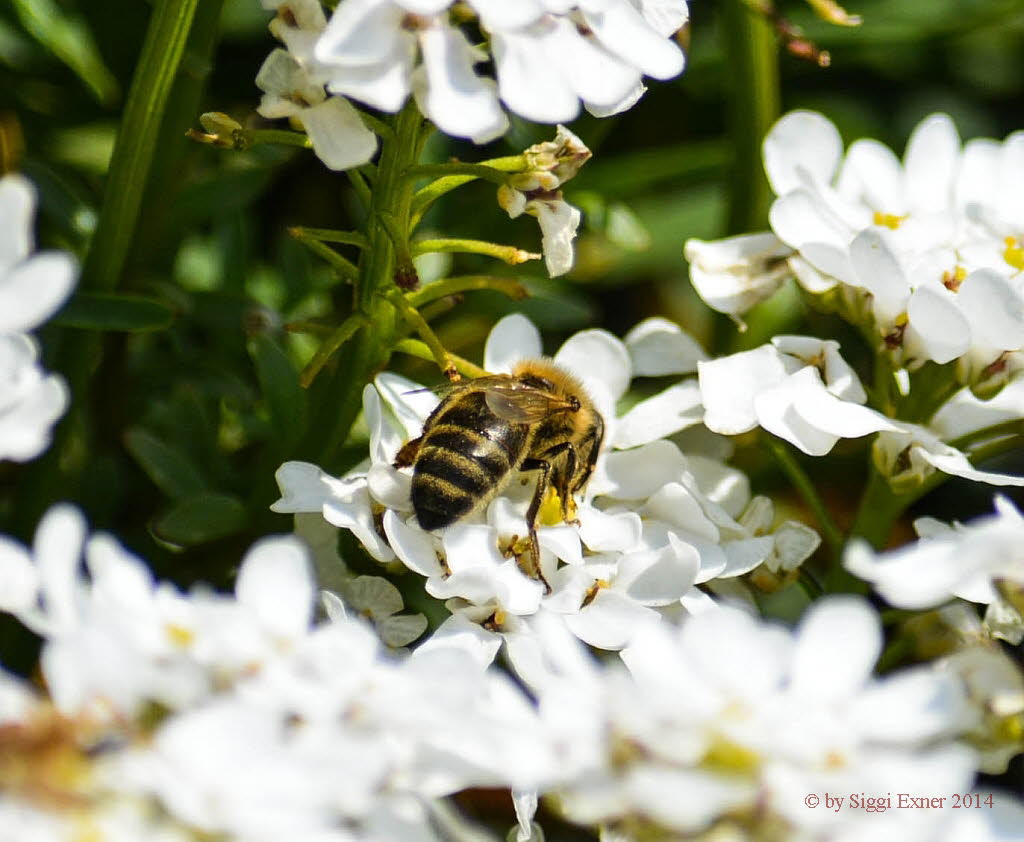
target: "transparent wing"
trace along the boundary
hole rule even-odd
[[[489,409],[499,418],[514,423],[534,423],[539,422],[553,413],[570,409],[572,405],[563,398],[546,390],[540,389],[510,379],[506,381],[489,385],[485,392],[485,401]]]

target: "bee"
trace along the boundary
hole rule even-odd
[[[540,571],[535,522],[548,489],[553,488],[560,498],[562,520],[575,522],[575,496],[585,488],[596,464],[604,433],[604,421],[578,380],[550,359],[534,359],[517,362],[510,374],[491,375],[446,385],[441,390],[442,400],[427,419],[421,436],[408,442],[396,455],[395,468],[412,467],[411,501],[420,526],[427,531],[447,527],[475,511],[499,494],[518,472],[537,472],[538,479],[526,516],[532,564]]]

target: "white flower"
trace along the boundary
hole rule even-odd
[[[542,248],[549,275],[554,278],[571,270],[574,260],[573,244],[581,217],[580,211],[563,200],[559,187],[575,175],[579,169],[591,156],[591,152],[579,138],[563,126],[559,124],[554,141],[539,143],[526,150],[524,154],[531,166],[527,171],[513,175],[498,191],[498,202],[513,219],[525,212],[537,218],[542,231]]]
[[[1005,604],[1000,587],[1019,593],[1024,587],[1024,518],[1007,498],[998,495],[995,499],[995,514],[975,519],[967,524],[951,527],[929,519],[920,519],[914,523],[921,538],[909,545],[878,555],[861,543],[854,544],[847,551],[844,561],[846,568],[856,575],[870,582],[887,601],[896,606],[916,609],[933,607],[955,597],[986,605],[998,612],[1009,608],[1017,619],[1012,622],[1008,616],[998,628],[996,636],[1018,643],[1024,636],[1024,621],[1013,607]]]
[[[954,476],[998,486],[1024,486],[1024,477],[980,470],[972,466],[966,454],[943,442],[934,432],[923,426],[899,422],[898,429],[882,431],[873,446],[873,460],[880,471],[896,487],[914,487],[936,470]]]
[[[63,414],[68,404],[68,391],[62,378],[45,372],[38,364],[38,346],[32,338],[23,334],[0,334],[0,460],[26,461],[34,458],[46,449],[50,443],[52,427]]]
[[[330,90],[395,113],[413,91],[423,112],[445,132],[483,142],[504,133],[508,125],[498,97],[513,111],[529,119],[555,123],[575,118],[581,100],[596,113],[606,116],[632,106],[643,92],[643,74],[666,80],[681,72],[684,62],[682,51],[668,38],[687,21],[686,0],[635,3],[630,0],[576,4],[527,0],[513,4],[479,0],[468,3],[467,9],[478,14],[493,52],[498,83],[477,73],[476,66],[492,57],[473,46],[449,20],[450,0],[347,0],[337,6],[313,53]]]
[[[36,205],[36,191],[28,180],[16,173],[0,177],[0,334],[27,332],[39,326],[57,311],[71,292],[77,278],[77,264],[70,254],[60,251],[33,252],[33,228]]]
[[[345,170],[368,162],[376,152],[377,138],[363,123],[356,109],[343,97],[327,97],[322,85],[314,80],[303,66],[288,51],[276,49],[267,57],[256,78],[256,85],[265,92],[257,112],[270,119],[286,117],[298,120],[310,139],[315,153],[330,169]]]
[[[580,823],[615,825],[641,819],[663,834],[698,834],[725,819],[740,839],[782,820],[794,839],[857,839],[873,827],[875,816],[862,810],[818,811],[806,808],[807,793],[911,791],[925,795],[934,787],[969,787],[976,769],[973,754],[953,741],[964,710],[959,680],[924,667],[875,679],[871,672],[883,644],[878,619],[866,604],[853,598],[831,598],[814,605],[794,632],[729,607],[694,615],[678,628],[663,623],[642,626],[621,656],[628,672],[611,663],[603,668],[576,647],[560,625],[539,614],[535,624],[539,640],[527,679],[549,729],[562,746],[561,782],[555,792],[565,816]],[[888,838],[933,838],[908,834],[916,820],[910,816]]]
[[[781,257],[789,247],[788,269],[811,294],[825,293],[839,285],[839,295],[829,299],[845,319],[872,329],[899,367],[913,371],[928,360],[941,364],[957,359],[960,382],[975,383],[998,376],[1006,353],[1024,348],[1024,300],[1018,287],[1024,256],[1019,244],[1024,228],[1019,216],[1019,200],[1009,198],[1024,134],[1013,135],[1002,144],[980,139],[963,147],[949,116],[932,114],[913,130],[902,164],[890,150],[874,140],[857,140],[844,154],[840,134],[828,119],[814,112],[795,111],[782,117],[767,134],[763,148],[765,170],[777,196],[769,215],[775,243],[767,233],[702,245],[691,274],[698,292],[713,306],[736,315],[756,303],[778,280],[739,259],[734,268],[729,257],[732,250],[752,249],[754,259],[771,258],[776,243]],[[770,264],[780,276],[787,273],[779,258]]]
[[[684,255],[690,266],[690,280],[701,299],[713,309],[734,316],[747,312],[759,302],[771,296],[792,272],[787,259],[794,251],[769,231],[708,242],[693,238],[687,241],[684,248]]]
[[[839,439],[858,437],[882,430],[901,430],[897,423],[862,405],[867,397],[856,374],[840,356],[838,343],[805,337],[784,337],[756,349],[698,364],[701,398],[705,408],[704,424],[711,430],[730,435],[746,432],[759,425],[811,455],[825,455]]]
[[[28,461],[39,455],[50,444],[52,427],[65,411],[68,401],[67,388],[60,377],[45,372],[38,363],[39,349],[34,338],[24,333],[39,326],[56,312],[70,293],[77,278],[77,265],[70,253],[55,251],[33,252],[33,221],[37,194],[29,181],[20,175],[10,174],[0,178],[0,460]]]
[[[426,593],[443,600],[453,615],[420,650],[455,646],[488,663],[504,642],[513,658],[532,645],[532,618],[542,612],[555,615],[575,634],[595,646],[616,649],[627,644],[641,621],[658,619],[662,613],[711,599],[694,586],[717,578],[742,576],[764,562],[777,572],[790,571],[812,552],[817,544],[790,524],[774,535],[771,509],[751,502],[746,477],[705,456],[687,457],[666,437],[700,422],[701,406],[694,380],[672,385],[618,417],[616,408],[635,372],[658,375],[692,372],[704,355],[695,342],[666,320],[648,320],[631,331],[624,343],[602,330],[585,330],[566,341],[553,360],[578,378],[605,422],[604,446],[582,500],[576,501],[578,522],[566,523],[545,504],[536,525],[540,558],[528,577],[516,559],[528,530],[524,517],[533,494],[533,483],[509,482],[491,502],[436,535],[420,528],[412,511],[409,470],[394,468],[395,456],[406,441],[419,435],[438,398],[410,381],[385,372],[364,390],[364,412],[370,432],[370,460],[343,479],[330,478],[312,464],[286,463],[277,471],[283,497],[272,507],[279,512],[321,512],[331,523],[351,530],[374,558],[385,563],[395,558],[426,579]],[[491,373],[508,373],[519,360],[541,356],[541,338],[535,326],[517,314],[497,322],[486,343],[483,366]]]

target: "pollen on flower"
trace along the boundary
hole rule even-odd
[[[1015,237],[1007,237],[1004,241],[1005,248],[1003,252],[1003,257],[1007,264],[1018,270],[1024,270],[1024,249]]]
[[[178,624],[170,623],[165,626],[165,631],[169,640],[176,646],[183,648],[187,647],[193,643],[195,638],[194,632],[190,629]]]
[[[960,286],[967,276],[967,272],[965,268],[958,265],[952,270],[945,270],[942,275],[942,283],[948,289],[954,292],[958,291]]]
[[[873,215],[873,220],[874,224],[890,228],[892,230],[898,229],[902,222],[906,219],[905,215],[886,214],[880,211],[875,211]]]
[[[581,608],[588,606],[594,600],[601,589],[609,587],[609,581],[602,579],[598,579],[588,589],[585,594],[581,604]]]
[[[825,755],[824,762],[825,768],[831,771],[837,770],[846,766],[847,764],[846,758],[838,751],[832,750]]]
[[[537,521],[541,526],[553,526],[562,522],[562,504],[561,497],[553,487],[549,487],[539,510]]]

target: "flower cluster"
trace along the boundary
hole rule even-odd
[[[587,0],[579,3],[549,0],[510,3],[481,0],[455,4],[450,0],[341,0],[328,21],[317,0],[262,0],[263,6],[278,12],[270,29],[287,47],[270,54],[256,81],[266,93],[259,110],[263,116],[297,118],[305,128],[317,153],[330,168],[343,169],[367,162],[376,150],[376,140],[348,99],[388,112],[397,112],[412,93],[421,111],[446,133],[484,143],[505,133],[509,123],[501,104],[527,119],[558,124],[575,118],[581,103],[598,116],[616,113],[633,105],[644,91],[642,76],[668,79],[683,71],[684,54],[670,37],[687,22],[687,0]],[[493,59],[497,80],[478,74],[477,65]],[[489,51],[474,43],[481,35]]]
[[[526,839],[540,794],[568,819],[622,839],[675,836],[820,842],[872,838],[950,842],[961,839],[1010,840],[1024,817],[1024,805],[999,792],[987,810],[893,810],[887,813],[807,809],[806,795],[814,792],[927,795],[971,791],[980,756],[960,740],[980,728],[982,703],[972,697],[992,685],[981,660],[916,667],[878,679],[871,674],[883,641],[877,616],[854,597],[822,600],[793,632],[726,605],[674,623],[640,623],[618,659],[594,660],[553,610],[541,609],[534,619],[533,646],[511,662],[530,694],[497,670],[481,669],[477,641],[440,631],[410,654],[388,654],[372,630],[332,599],[326,620],[314,621],[315,586],[305,543],[292,536],[263,538],[243,559],[232,596],[198,588],[187,594],[154,579],[145,565],[106,534],[89,535],[80,512],[60,505],[45,515],[31,548],[0,538],[1,605],[44,638],[40,668],[50,697],[0,670],[0,821],[7,837],[52,842],[83,837],[123,842],[151,839],[186,842],[214,837],[233,842],[266,842],[286,838],[348,842],[476,838],[444,797],[474,787],[511,789]]]
[[[77,278],[77,265],[69,254],[59,251],[33,252],[33,229],[36,200],[35,189],[28,180],[16,173],[0,177],[0,460],[26,461],[35,458],[49,445],[51,428],[64,411],[68,400],[66,387],[59,376],[46,373],[39,364],[39,346],[30,333],[56,312],[70,293]]]
[[[929,361],[941,364],[956,360],[963,383],[974,383],[1006,372],[1010,355],[1024,347],[1024,304],[1017,283],[1024,265],[1019,239],[1024,233],[1024,213],[1020,205],[1020,159],[1024,146],[1024,133],[1015,133],[1002,142],[979,138],[962,145],[950,117],[939,114],[928,117],[913,131],[902,164],[888,148],[874,140],[858,140],[843,154],[841,138],[832,123],[818,113],[798,111],[781,118],[764,140],[765,171],[777,196],[770,213],[772,232],[718,243],[689,242],[687,247],[695,286],[709,304],[723,312],[739,314],[773,291],[784,277],[794,276],[810,294],[842,298],[842,312],[854,320],[861,316],[902,367],[912,371]]]
[[[521,540],[529,531],[524,519],[534,483],[510,482],[490,503],[437,534],[420,529],[412,509],[410,469],[393,466],[403,443],[418,436],[438,396],[394,374],[382,374],[364,392],[364,412],[370,432],[370,460],[340,480],[326,475],[314,464],[289,462],[277,471],[283,497],[272,507],[279,512],[320,513],[330,524],[352,531],[372,557],[383,563],[398,561],[426,578],[426,592],[445,602],[452,614],[426,646],[454,637],[469,640],[486,663],[505,642],[510,657],[527,673],[537,645],[530,620],[543,610],[557,615],[576,636],[594,646],[615,650],[625,646],[642,623],[705,607],[712,601],[705,589],[763,567],[766,574],[784,579],[815,551],[820,539],[814,531],[793,521],[776,525],[773,508],[767,498],[751,498],[745,475],[710,456],[681,450],[669,436],[699,424],[703,411],[696,382],[686,378],[641,401],[620,416],[616,409],[634,376],[672,376],[691,373],[704,354],[695,342],[669,321],[652,318],[633,329],[622,341],[602,330],[587,330],[567,340],[553,360],[580,380],[604,421],[606,442],[573,523],[566,523],[551,498],[542,506],[538,523],[539,563],[530,577],[520,568]],[[541,356],[540,335],[523,316],[508,316],[495,326],[486,343],[484,367],[491,373],[509,372],[516,361]]]
[[[438,839],[434,826],[452,818],[438,799],[471,786],[544,787],[553,763],[539,718],[524,694],[500,674],[482,672],[471,658],[454,650],[399,661],[386,655],[371,628],[334,610],[329,621],[313,624],[315,586],[304,544],[294,536],[268,537],[253,547],[241,563],[233,596],[197,589],[186,595],[167,583],[155,582],[145,564],[105,534],[88,535],[81,513],[69,506],[57,506],[44,517],[30,550],[5,537],[0,540],[0,609],[13,613],[45,640],[40,665],[49,700],[0,670],[0,824],[5,839],[67,840],[88,837],[119,842],[220,838],[249,842],[269,842],[283,838],[353,842],[357,840]],[[83,552],[88,575],[79,570]]]
[[[879,433],[874,452],[876,466],[896,485],[913,485],[933,470],[999,485],[1024,485],[1021,477],[976,470],[952,441],[973,435],[1007,418],[1021,416],[1020,386],[1012,380],[1024,357],[1024,296],[1020,285],[1023,267],[1018,240],[1024,230],[1024,215],[1017,191],[1024,134],[1013,134],[1002,143],[975,139],[962,147],[954,125],[946,115],[929,116],[913,132],[902,164],[888,148],[873,140],[857,140],[844,155],[837,129],[819,113],[797,111],[780,118],[763,142],[765,170],[777,196],[770,211],[771,231],[716,242],[688,241],[686,248],[693,284],[705,302],[736,317],[773,293],[786,278],[795,277],[816,306],[836,311],[872,341],[872,350],[886,366],[877,368],[873,409],[856,375],[840,357],[838,344],[801,337],[777,337],[769,346],[707,363],[700,380],[710,429],[731,434],[761,426],[814,456],[828,453],[837,440]],[[734,392],[714,385],[738,380],[744,385]],[[1005,387],[997,405],[985,401]]]
[[[540,622],[544,664],[531,678],[541,715],[562,750],[562,774],[557,802],[565,816],[583,824],[600,825],[611,839],[675,838],[757,840],[909,840],[1010,839],[1024,817],[1024,805],[1002,793],[986,812],[952,810],[948,798],[942,810],[885,810],[886,796],[901,792],[908,798],[942,792],[969,792],[977,769],[977,755],[956,739],[973,719],[965,683],[958,672],[922,666],[876,678],[871,674],[883,642],[878,618],[864,602],[850,597],[833,597],[816,602],[794,631],[758,620],[732,606],[700,614],[677,626],[645,625],[621,653],[622,664],[600,666],[555,624]],[[843,809],[814,809],[808,795],[843,793]],[[850,797],[872,798],[872,808],[849,803]],[[525,823],[530,803],[522,798],[521,817]]]

